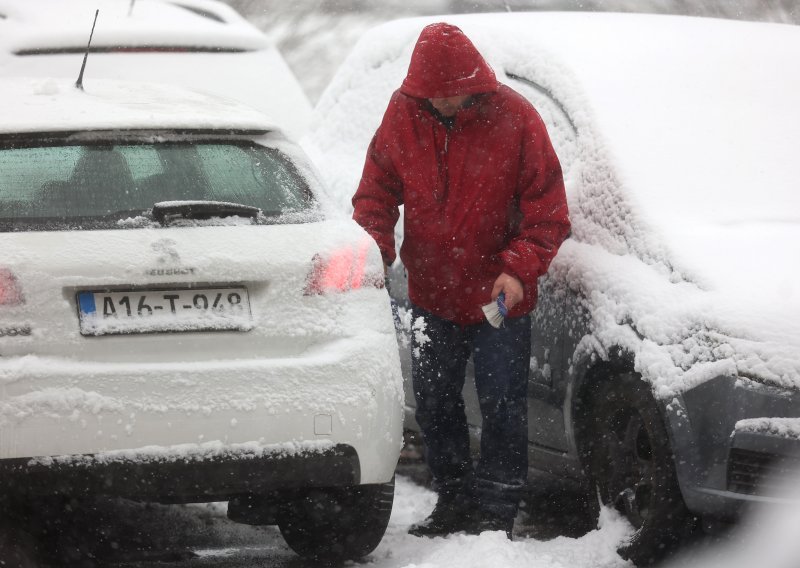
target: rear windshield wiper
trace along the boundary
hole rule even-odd
[[[152,215],[155,220],[162,225],[177,219],[207,220],[213,217],[230,217],[235,216],[253,219],[257,219],[261,210],[256,207],[231,202],[213,201],[166,201],[153,204]]]

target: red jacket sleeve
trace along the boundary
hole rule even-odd
[[[570,226],[562,170],[544,125],[537,112],[531,109],[523,137],[521,152],[521,168],[517,195],[518,203],[519,225],[507,247],[500,255],[505,271],[519,278],[526,287],[535,283],[538,278],[546,272],[559,247],[569,234]]]
[[[396,259],[394,228],[399,218],[399,206],[403,203],[402,192],[402,182],[395,169],[391,158],[390,145],[392,127],[391,117],[394,101],[390,102],[382,123],[372,140],[368,149],[361,180],[352,201],[354,209],[353,219],[369,233],[379,246],[384,262],[389,265]]]

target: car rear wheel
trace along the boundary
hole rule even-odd
[[[394,479],[390,483],[342,488],[324,488],[307,490],[302,497],[282,508],[278,516],[278,526],[288,545],[300,556],[320,561],[340,561],[357,559],[368,554],[377,547],[385,532],[390,517],[394,493]]]
[[[593,400],[588,429],[589,435],[588,468],[601,502],[616,509],[625,516],[635,529],[633,536],[619,547],[618,554],[640,566],[650,565],[666,557],[692,532],[695,524],[685,505],[678,484],[669,438],[656,402],[647,383],[635,374],[625,374],[602,385]]]

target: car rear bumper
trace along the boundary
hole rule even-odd
[[[238,445],[315,444],[345,445],[355,450],[360,468],[360,483],[384,483],[392,477],[402,443],[402,387],[394,335],[366,333],[359,337],[346,338],[295,358],[142,364],[92,363],[30,357],[0,359],[0,377],[7,379],[0,387],[0,460],[115,454],[146,453],[152,447],[154,453],[180,459],[189,448],[191,452],[208,444],[228,450]]]
[[[289,454],[284,447],[230,451],[200,458],[196,454],[179,457],[167,455],[138,456],[102,455],[64,456],[56,460],[19,458],[0,460],[0,477],[3,481],[3,495],[13,498],[61,494],[71,496],[102,495],[168,503],[223,501],[239,494],[265,494],[273,491],[305,487],[350,486],[360,484],[360,465],[356,450],[350,446],[330,444],[324,447],[299,445]]]

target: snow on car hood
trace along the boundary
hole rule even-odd
[[[607,359],[610,350],[620,348],[634,356],[635,370],[653,384],[657,395],[666,399],[718,376],[738,376],[791,389],[800,388],[800,320],[787,316],[778,303],[756,310],[728,296],[707,291],[688,281],[674,282],[665,276],[662,266],[645,264],[632,255],[617,255],[597,246],[569,239],[563,245],[550,267],[549,278],[578,292],[583,299],[579,310],[591,313],[591,329],[581,339],[572,357],[573,362],[596,355]]]
[[[582,292],[593,324],[572,360],[584,351],[603,355],[619,345],[634,355],[636,368],[664,398],[722,374],[745,376],[793,388],[800,388],[800,238],[800,201],[794,189],[800,176],[800,164],[791,157],[800,136],[800,111],[795,106],[800,87],[800,28],[781,25],[646,15],[530,13],[443,16],[395,21],[366,33],[320,99],[303,146],[320,167],[342,209],[347,211],[360,175],[366,150],[393,91],[400,86],[418,33],[428,22],[445,20],[461,27],[495,69],[500,80],[515,87],[514,75],[536,83],[541,92],[564,107],[577,134],[576,165],[566,172],[573,233],[551,266],[551,276]],[[566,137],[563,126],[547,122],[556,149]]]
[[[550,26],[537,25],[535,35],[574,70],[589,103],[596,130],[604,142],[619,179],[653,227],[663,234],[675,260],[704,284],[752,303],[774,303],[778,297],[785,308],[800,309],[800,196],[796,190],[800,173],[800,161],[794,158],[800,139],[800,107],[796,104],[800,86],[800,30],[796,26],[759,24],[679,17],[583,16],[553,19]],[[577,33],[587,38],[593,46],[568,40]]]
[[[541,20],[534,14],[511,25],[534,33],[534,42],[543,44],[541,59],[503,64],[525,69],[565,101],[581,134],[580,153],[582,173],[570,186],[574,238],[583,243],[568,243],[557,260],[569,285],[588,291],[594,325],[593,348],[627,347],[635,357],[635,365],[664,398],[719,375],[743,376],[793,388],[800,386],[800,203],[795,187],[800,176],[800,163],[791,156],[800,141],[800,109],[795,105],[800,88],[800,31],[797,27],[688,18],[629,15],[554,14]],[[569,70],[564,79],[553,76],[560,65]],[[646,263],[629,262],[629,254]]]

